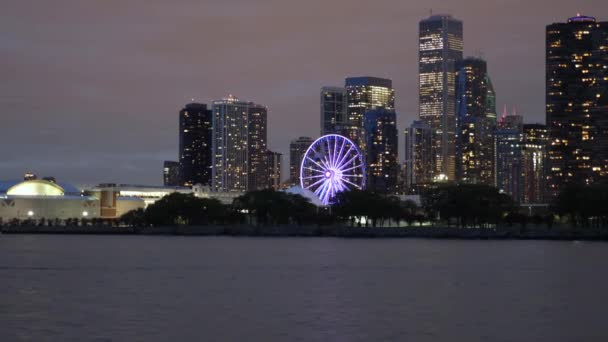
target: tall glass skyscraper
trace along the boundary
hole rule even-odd
[[[365,140],[362,136],[364,115],[366,111],[378,108],[384,108],[390,110],[394,109],[395,93],[392,87],[392,81],[388,79],[373,77],[350,77],[345,79],[345,87],[347,92],[348,110],[347,129],[348,137],[364,149],[365,149]]]
[[[179,162],[171,161],[164,161],[163,166],[163,186],[179,186],[180,182],[179,169],[180,169]]]
[[[292,186],[300,184],[300,168],[303,157],[307,150],[313,142],[313,139],[309,137],[298,137],[300,138],[290,141],[290,162],[289,173],[290,177],[289,182]]]
[[[448,15],[434,15],[419,22],[419,111],[420,119],[427,123],[434,132],[433,152],[434,162],[434,177],[443,174],[450,180],[455,180],[455,126],[456,90],[455,78],[456,70],[455,62],[463,58],[463,26],[462,22]]]
[[[456,99],[456,179],[462,183],[494,185],[494,132],[496,123],[495,96],[488,75],[486,62],[479,58],[470,57],[457,62],[456,72],[457,78]]]
[[[347,96],[346,89],[341,87],[322,87],[320,94],[320,102],[321,106],[320,110],[321,116],[321,135],[332,134],[345,134],[345,130],[347,127],[348,118],[347,113]]]
[[[212,173],[211,167],[212,163],[212,111],[208,110],[206,104],[196,103],[189,103],[179,113],[179,170],[180,184],[184,186],[191,186],[197,184],[210,185]]]
[[[213,161],[212,187],[213,191],[228,192],[242,192],[264,188],[268,186],[267,155],[267,111],[266,107],[250,102],[242,101],[235,97],[231,96],[213,102]]]
[[[398,131],[396,125],[396,112],[392,110],[381,108],[365,111],[364,120],[365,146],[366,174],[366,188],[377,192],[390,193],[395,193],[397,189],[397,181],[399,169],[398,160]]]
[[[424,121],[414,121],[405,131],[405,183],[406,191],[410,192],[415,188],[419,188],[429,184],[432,180],[433,171],[432,154],[433,131]]]
[[[522,179],[522,153],[523,131],[523,117],[515,114],[511,115],[506,115],[506,109],[504,114],[497,123],[497,129],[495,133],[495,179],[496,187],[501,191],[511,196],[514,201],[520,202],[523,188]]]
[[[608,178],[608,22],[597,22],[595,18],[581,15],[569,19],[567,23],[555,23],[546,27],[546,121],[549,132],[548,167],[549,188],[552,195],[556,195],[564,185],[571,184],[586,185]]]
[[[267,177],[268,183],[268,187],[275,190],[279,190],[281,185],[281,165],[282,153],[274,152],[269,150],[267,153],[267,169],[268,173]]]
[[[521,199],[522,203],[544,203],[546,191],[546,150],[548,139],[548,134],[546,125],[538,124],[523,124],[523,131],[522,156],[522,193]]]

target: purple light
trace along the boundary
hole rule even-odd
[[[301,188],[312,190],[325,206],[331,204],[336,195],[340,192],[350,190],[354,188],[362,190],[365,186],[365,167],[361,151],[352,141],[343,136],[335,134],[330,134],[321,137],[314,141],[307,150],[302,160],[300,172],[300,178]]]

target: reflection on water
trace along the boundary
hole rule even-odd
[[[608,274],[604,271],[608,258],[608,244],[530,241],[473,241],[405,239],[261,238],[191,237],[1,235],[0,243],[0,340],[65,341],[73,340],[114,341],[288,341],[607,341],[608,337],[604,322],[608,303]]]

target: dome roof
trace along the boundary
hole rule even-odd
[[[21,182],[10,187],[6,192],[7,195],[26,196],[63,196],[65,192],[64,188],[55,183],[49,181],[43,180],[29,180]]]
[[[321,200],[311,191],[307,189],[303,189],[302,187],[298,186],[294,186],[284,191],[291,194],[296,194],[304,197],[310,200],[311,203],[318,207],[324,206]]]

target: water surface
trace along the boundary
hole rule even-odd
[[[400,239],[276,238],[139,236],[0,235],[0,341],[365,341],[608,341],[606,318],[608,314],[608,244],[541,241],[487,241]]]

